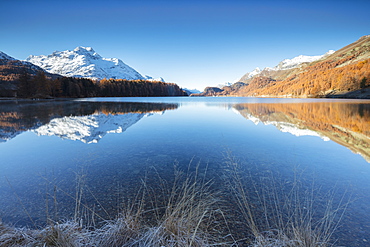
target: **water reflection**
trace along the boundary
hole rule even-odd
[[[370,162],[370,104],[352,103],[322,102],[317,103],[277,103],[255,104],[236,104],[234,107],[241,115],[257,124],[261,122],[266,125],[271,124],[275,126],[283,132],[288,132],[294,135],[299,136],[307,135],[314,136],[318,136],[325,140],[331,140],[350,149],[352,152],[357,153],[363,156],[367,162]]]
[[[5,142],[28,130],[34,131],[38,135],[58,136],[64,139],[79,140],[85,143],[95,143],[108,133],[120,133],[124,131],[129,127],[136,123],[145,116],[149,116],[154,113],[162,113],[167,110],[178,109],[178,104],[162,103],[140,103],[118,102],[80,102],[68,101],[66,102],[21,102],[1,103],[0,120],[0,142]]]
[[[225,151],[230,150],[240,162],[247,176],[253,176],[256,182],[246,185],[255,192],[255,186],[268,187],[268,179],[275,173],[276,181],[289,187],[294,179],[297,166],[307,173],[299,177],[302,187],[315,192],[318,197],[326,198],[323,194],[318,194],[311,181],[324,191],[332,190],[335,183],[337,191],[345,191],[349,185],[356,201],[347,211],[343,223],[344,227],[334,239],[339,238],[344,246],[363,246],[361,241],[369,236],[369,187],[370,167],[361,157],[332,142],[324,142],[317,138],[294,138],[303,135],[318,136],[325,140],[331,139],[361,154],[369,160],[370,105],[351,101],[324,101],[316,102],[294,99],[281,99],[217,98],[173,98],[113,98],[84,101],[0,103],[0,135],[4,142],[24,132],[29,131],[8,142],[0,144],[0,217],[4,222],[24,226],[43,225],[49,219],[56,221],[73,218],[76,211],[77,191],[84,187],[81,202],[106,219],[111,219],[119,213],[123,203],[137,197],[145,177],[151,195],[161,195],[163,191],[155,177],[171,184],[175,170],[197,171],[196,164],[202,165],[198,172],[211,179],[216,192],[225,189]],[[234,212],[230,217],[237,239],[244,239],[240,218],[231,200],[226,200],[226,191],[221,200],[228,212]],[[58,138],[38,137],[33,133],[41,135],[53,135],[63,138],[80,141],[62,141]],[[147,118],[143,117],[173,109],[177,109],[163,115]],[[272,124],[280,130],[296,135],[282,134],[272,126],[266,126],[257,123]],[[234,111],[253,121],[256,125],[233,113]],[[106,135],[125,131],[130,127],[124,135]],[[345,244],[346,238],[357,243]],[[82,143],[99,142],[93,145],[86,145]]]

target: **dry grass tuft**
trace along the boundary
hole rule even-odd
[[[257,176],[247,176],[240,163],[228,152],[224,177],[238,210],[233,216],[224,215],[220,205],[226,202],[218,200],[220,193],[212,190],[212,181],[206,179],[206,170],[199,174],[199,164],[194,167],[189,166],[187,171],[181,171],[175,167],[175,175],[171,183],[158,175],[157,188],[151,188],[144,179],[137,196],[121,209],[120,214],[114,219],[104,221],[100,227],[93,225],[83,225],[82,222],[89,222],[82,217],[90,217],[81,212],[87,205],[81,202],[85,187],[83,179],[78,181],[76,196],[76,208],[73,221],[61,223],[56,223],[50,220],[47,227],[40,230],[34,230],[5,226],[0,221],[0,246],[33,246],[86,247],[100,246],[107,247],[160,247],[164,246],[168,247],[235,246],[247,244],[252,247],[322,247],[331,246],[333,234],[337,229],[348,204],[346,194],[339,199],[332,190],[325,193],[313,185],[309,188],[302,183],[296,172],[293,180],[288,182],[277,179],[271,171],[269,175]],[[230,230],[224,230],[232,224],[231,220],[242,221],[245,227],[234,231],[245,231],[245,240],[234,241]],[[225,211],[234,211],[227,208]],[[93,213],[92,209],[86,208]]]
[[[316,188],[314,183],[309,187],[304,186],[298,175],[298,171],[294,171],[294,177],[293,181],[288,181],[278,180],[271,171],[260,177],[249,175],[243,170],[239,161],[228,152],[226,158],[227,172],[227,183],[233,194],[237,205],[244,219],[244,223],[252,237],[251,246],[257,247],[270,246],[323,247],[328,246],[332,246],[332,236],[337,229],[349,203],[350,199],[345,192],[339,197],[334,189],[324,192],[320,188]]]
[[[83,209],[84,205],[81,201],[81,196],[83,192],[79,183],[76,198],[76,208],[73,221],[66,222],[62,224],[55,223],[50,220],[48,226],[40,230],[33,230],[22,228],[13,228],[0,224],[0,246],[29,246],[90,247],[95,246],[112,247],[117,246],[124,247],[129,246],[172,247],[191,246],[198,247],[218,244],[217,239],[206,231],[213,222],[213,214],[219,210],[216,206],[216,200],[210,188],[211,182],[202,177],[198,176],[199,163],[195,172],[183,172],[175,169],[175,177],[171,186],[165,181],[159,177],[162,193],[162,200],[148,195],[151,190],[143,180],[143,187],[132,202],[122,208],[122,212],[113,220],[106,220],[102,227],[96,228],[82,225],[83,220],[79,211]],[[147,219],[156,219],[149,224]],[[147,208],[148,203],[153,207]]]

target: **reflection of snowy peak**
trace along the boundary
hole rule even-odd
[[[3,142],[5,142],[12,139],[18,135],[24,131],[15,131],[9,132],[5,131],[2,129],[0,129],[0,143]]]
[[[108,133],[119,133],[123,132],[128,128],[136,123],[147,114],[141,113],[126,113],[128,114],[116,115],[97,114],[86,116],[65,117],[52,119],[49,123],[32,131],[39,135],[46,135],[50,136],[54,135],[63,138],[61,139],[78,140],[87,143],[96,143],[104,136]]]
[[[299,128],[295,125],[290,123],[280,122],[276,122],[272,121],[274,122],[266,122],[263,124],[268,125],[270,124],[276,126],[276,128],[282,132],[284,132],[289,133],[298,137],[301,136],[315,136],[319,137],[325,141],[329,141],[330,140],[328,137],[321,135],[318,133],[312,130],[307,129],[303,129]]]
[[[95,79],[111,78],[116,79],[126,79],[130,80],[141,79],[145,79],[142,75],[132,68],[124,63],[120,59],[114,58],[103,58],[90,47],[78,47],[73,50],[68,50],[60,52],[55,52],[47,56],[43,55],[37,56],[30,55],[26,60],[44,69],[48,72],[70,77],[79,77]]]
[[[256,117],[250,114],[244,114],[243,116],[247,119],[251,121],[256,125],[257,125],[261,122],[265,125],[271,125],[275,126],[278,130],[285,133],[289,133],[293,135],[298,137],[301,136],[315,136],[319,137],[325,141],[329,141],[330,140],[328,137],[321,135],[318,133],[312,130],[299,128],[299,127],[291,123],[274,121],[263,121]]]

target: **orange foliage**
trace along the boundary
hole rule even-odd
[[[308,67],[306,72],[305,72],[291,76],[285,80],[267,84],[266,87],[260,88],[253,88],[249,85],[243,88],[243,91],[240,92],[241,95],[271,95],[304,96],[323,96],[333,92],[347,92],[362,89],[361,82],[366,85],[362,85],[366,87],[370,86],[370,59],[364,60],[353,64],[343,65],[353,57],[350,56],[340,60],[320,62]]]

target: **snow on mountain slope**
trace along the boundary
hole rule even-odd
[[[162,77],[156,78],[151,77],[151,76],[146,75],[144,76],[145,80],[152,81],[154,81],[165,82],[165,81]]]
[[[328,52],[322,55],[314,56],[308,56],[302,55],[295,57],[291,59],[285,59],[273,68],[267,67],[262,70],[258,67],[256,68],[252,71],[248,73],[247,73],[240,79],[237,81],[244,81],[252,78],[266,71],[275,71],[293,69],[299,67],[301,64],[313,62],[330,55],[334,53],[336,51],[332,50],[329,50]]]
[[[41,71],[46,72],[47,76],[58,76],[49,74],[42,68],[34,64],[27,61],[24,61],[16,59],[10,56],[5,53],[0,51],[0,65],[8,65],[8,67],[16,77],[23,69],[22,67],[26,68],[27,72],[32,75],[36,75],[37,73]],[[4,71],[3,73],[9,73],[9,69],[8,71]],[[9,64],[10,60],[12,63]]]
[[[8,55],[3,52],[0,51],[0,59],[11,60],[16,60],[16,59]]]
[[[73,50],[67,50],[61,52],[57,51],[47,56],[44,55],[36,56],[31,55],[25,60],[39,66],[48,72],[70,77],[80,77],[94,79],[112,78],[115,79],[126,79],[130,80],[141,79],[145,79],[140,73],[124,63],[120,59],[114,58],[103,58],[90,47],[83,47],[79,46]]]
[[[245,75],[246,78],[249,79],[261,73],[261,71],[259,67],[257,67],[252,71],[250,72]]]
[[[136,123],[145,116],[148,116],[152,114],[138,113],[132,113],[113,115],[108,115],[100,113],[87,116],[76,116],[57,118],[53,119],[47,124],[33,130],[37,135],[57,136],[63,139],[76,140],[86,143],[96,143],[108,133],[121,133],[127,130],[128,128]]]
[[[332,50],[329,50],[328,52],[322,55],[314,56],[308,56],[302,55],[295,57],[291,59],[286,59],[282,61],[276,66],[273,68],[271,69],[276,70],[284,70],[289,69],[296,68],[303,63],[308,63],[316,61],[322,58],[332,54],[336,51]]]

